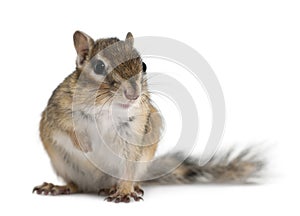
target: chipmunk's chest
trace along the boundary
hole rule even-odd
[[[131,143],[134,142],[138,142],[139,137],[137,132],[137,128],[142,127],[146,124],[135,116],[140,116],[136,113],[130,113],[106,110],[104,109],[99,113],[95,115],[81,116],[74,121],[76,130],[76,133],[78,130],[78,135],[82,134],[83,136],[87,136],[83,139],[88,139],[91,143],[93,147],[98,147],[104,144],[112,147],[117,144],[121,144],[125,142]]]
[[[143,137],[143,134],[146,122],[146,118],[144,114],[140,113],[139,110],[117,110],[102,109],[100,112],[94,115],[85,115],[81,113],[80,116],[76,116],[74,122],[75,130],[78,136],[81,136],[83,141],[91,145],[92,149],[95,154],[99,154],[100,150],[102,152],[113,151],[114,154],[122,154],[122,151],[124,151],[128,143],[135,145],[135,144],[140,145]]]
[[[74,121],[75,131],[76,135],[80,141],[81,145],[88,145],[91,150],[84,155],[85,159],[90,162],[100,170],[112,176],[120,177],[123,169],[120,169],[127,160],[132,157],[135,157],[129,154],[135,154],[137,146],[141,145],[143,137],[143,133],[136,131],[140,128],[144,128],[144,121],[135,116],[141,116],[139,115],[133,115],[132,113],[126,114],[122,112],[118,112],[112,113],[108,110],[102,110],[102,113],[92,116],[76,116]]]

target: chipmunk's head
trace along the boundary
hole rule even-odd
[[[77,55],[76,65],[85,86],[89,89],[97,89],[96,94],[96,104],[102,104],[112,102],[122,109],[126,109],[141,101],[142,96],[146,96],[147,86],[146,82],[144,78],[146,70],[146,65],[142,60],[139,53],[137,51],[133,46],[134,40],[132,34],[129,32],[123,42],[117,38],[107,38],[94,41],[91,37],[84,33],[77,30],[74,34],[74,43]]]

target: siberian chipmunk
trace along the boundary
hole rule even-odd
[[[56,174],[67,183],[63,186],[54,185],[46,182],[39,186],[34,187],[33,192],[45,195],[49,194],[53,195],[79,193],[101,193],[107,196],[106,201],[121,202],[140,201],[144,193],[140,184],[170,184],[212,182],[233,182],[242,183],[255,174],[262,168],[260,161],[244,158],[248,154],[247,150],[232,159],[225,155],[221,158],[214,157],[205,166],[199,166],[194,159],[189,158],[183,161],[177,168],[166,174],[153,179],[145,180],[144,176],[152,176],[166,165],[175,164],[182,159],[180,154],[161,156],[152,164],[161,134],[162,122],[160,114],[151,102],[146,76],[146,66],[139,53],[134,47],[134,39],[130,31],[124,41],[114,38],[109,38],[94,40],[84,32],[76,31],[73,36],[75,48],[77,52],[76,70],[66,78],[54,91],[42,116],[40,123],[40,136],[45,149],[49,156]]]

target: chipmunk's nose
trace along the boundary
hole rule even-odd
[[[124,91],[124,93],[125,97],[129,100],[134,100],[138,99],[139,95],[140,95],[140,91],[139,87],[136,82],[136,81],[133,77],[128,80],[128,83]]]
[[[139,93],[136,91],[135,90],[131,91],[125,90],[124,93],[125,97],[129,100],[135,100],[139,97]]]

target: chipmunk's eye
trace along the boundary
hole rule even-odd
[[[143,62],[142,61],[143,72],[146,73],[147,67],[145,63]]]
[[[94,65],[94,72],[99,75],[104,75],[105,73],[105,65],[103,61],[99,60],[97,60]]]

